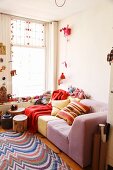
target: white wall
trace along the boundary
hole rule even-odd
[[[102,4],[97,6],[78,13],[74,15],[59,22],[59,30],[64,27],[68,25],[72,28],[72,33],[69,37],[69,41],[67,42],[62,32],[59,31],[59,68],[58,75],[60,75],[63,71],[66,75],[66,79],[63,84],[61,84],[59,88],[62,88],[67,89],[68,86],[73,85],[73,86],[81,88],[92,96],[94,99],[105,102],[108,102],[109,83],[110,71],[110,67],[106,60],[107,56],[107,55],[110,51],[112,46],[113,46],[113,2],[109,1],[103,1],[103,3]],[[64,68],[63,64],[62,63],[65,59],[66,58],[68,65],[68,69]]]

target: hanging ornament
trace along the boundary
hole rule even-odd
[[[0,58],[0,62],[2,63],[3,62],[3,58]]]
[[[66,78],[65,77],[64,73],[61,73],[60,79],[62,80]]]
[[[64,64],[64,65],[67,69],[67,62],[65,61],[61,63]]]
[[[66,59],[68,54],[67,53],[68,48],[67,47],[69,39],[68,38],[70,34],[71,36],[71,29],[68,24],[67,27],[64,27],[60,29],[61,30],[59,31],[64,33],[64,37],[65,37],[67,41],[66,40],[65,53],[65,58],[63,62],[61,63],[65,65],[64,66],[66,69],[68,65],[67,64],[67,59]],[[62,79],[65,79],[65,76],[63,72],[58,80],[58,81],[59,86],[62,82]]]
[[[0,103],[8,102],[7,101],[7,89],[3,86],[1,87],[0,88]]]
[[[68,24],[67,27],[65,27],[61,29],[60,30],[61,33],[63,30],[64,33],[65,38],[66,37],[70,35],[71,35],[71,27],[70,29]]]
[[[65,77],[64,73],[61,73],[60,78],[58,80],[58,85],[62,84],[62,80],[67,78]]]
[[[58,79],[58,85],[62,84],[61,83],[61,79]]]
[[[2,66],[2,70],[5,70],[6,68],[6,66]]]
[[[113,61],[113,46],[111,51],[107,56],[107,61],[109,62],[110,66]]]
[[[6,80],[6,77],[2,77],[2,80]]]
[[[4,45],[2,44],[4,43],[0,43],[0,55],[6,55],[6,46]]]
[[[16,74],[16,70],[11,70],[11,73],[10,71],[11,76],[15,76]]]
[[[0,73],[1,72],[6,69],[6,66],[2,66],[0,69]]]

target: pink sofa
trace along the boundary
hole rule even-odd
[[[82,167],[85,167],[91,164],[92,153],[93,139],[94,134],[98,129],[98,124],[101,123],[106,123],[108,107],[108,105],[104,103],[93,100],[87,99],[83,99],[85,100],[81,100],[81,103],[91,106],[91,113],[83,115],[76,117],[71,127],[62,119],[58,119],[50,121],[47,124],[47,138],[53,143],[60,149],[70,157],[77,163]]]

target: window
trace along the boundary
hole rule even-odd
[[[11,21],[11,55],[12,71],[16,70],[14,75],[12,75],[12,94],[16,96],[16,97],[29,96],[33,96],[41,94],[45,91],[45,84],[46,80],[45,73],[45,59],[46,61],[45,54],[45,28],[44,24],[30,21],[13,18]]]

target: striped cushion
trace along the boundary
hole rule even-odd
[[[88,113],[90,111],[90,107],[83,104],[79,102],[74,101],[70,103],[60,111],[58,112],[56,116],[65,120],[66,120],[69,125],[73,125],[72,124],[75,118],[76,117],[83,114]]]

